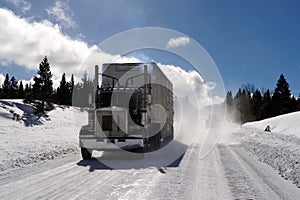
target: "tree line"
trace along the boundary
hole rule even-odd
[[[24,103],[32,103],[35,107],[37,112],[45,113],[47,111],[53,109],[53,104],[65,105],[70,106],[70,105],[81,106],[88,106],[88,94],[91,90],[92,86],[92,80],[89,80],[86,71],[81,80],[82,82],[75,84],[74,77],[72,73],[71,78],[68,82],[66,79],[66,74],[63,72],[59,87],[53,88],[52,74],[47,56],[45,56],[39,65],[37,75],[33,77],[33,83],[26,83],[24,87],[22,80],[18,82],[14,76],[10,78],[9,74],[6,74],[5,79],[3,83],[0,87],[0,99],[24,99]]]
[[[296,99],[291,93],[288,83],[283,74],[281,74],[276,84],[275,88],[273,93],[270,89],[263,91],[256,89],[254,85],[250,84],[244,85],[240,88],[234,97],[233,96],[231,91],[228,91],[226,97],[225,102],[227,109],[227,113],[237,122],[243,123],[247,122],[260,120],[276,116],[283,114],[286,114],[291,112],[300,111],[300,98]]]

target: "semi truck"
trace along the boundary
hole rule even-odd
[[[79,143],[81,150],[82,158],[85,160],[91,159],[93,150],[108,151],[116,149],[134,152],[135,153],[148,153],[162,148],[173,140],[174,134],[173,123],[174,119],[173,96],[173,86],[171,82],[154,61],[147,63],[111,63],[103,64],[101,73],[100,74],[98,65],[95,66],[95,77],[93,83],[93,91],[89,97],[92,103],[91,107],[88,111],[88,124],[81,127],[79,135]]]

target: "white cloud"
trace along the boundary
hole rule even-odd
[[[25,13],[31,9],[31,3],[27,2],[29,1],[23,0],[4,0],[7,2],[11,3],[18,8],[21,9],[22,12]]]
[[[8,10],[0,8],[0,20],[2,24],[0,27],[1,36],[0,37],[0,60],[3,62],[12,62],[31,70],[37,70],[39,64],[44,56],[47,55],[51,65],[54,66],[52,70],[55,76],[60,75],[64,72],[76,72],[81,66],[81,64],[93,50],[98,48],[95,46],[88,46],[84,41],[74,40],[61,32],[59,26],[53,24],[47,20],[39,22],[29,22],[25,19],[21,18]]]
[[[118,55],[114,55],[108,54],[98,49],[97,45],[91,46],[81,40],[73,39],[62,33],[59,26],[51,23],[52,22],[46,20],[38,22],[34,21],[29,21],[16,15],[11,11],[6,9],[0,8],[0,20],[2,24],[0,27],[0,62],[9,65],[9,63],[15,63],[30,70],[37,70],[39,64],[45,55],[47,55],[51,66],[51,70],[53,74],[53,79],[55,86],[59,83],[62,73],[66,73],[69,77],[74,74],[75,81],[80,79],[85,69],[92,74],[94,65],[97,64],[100,66],[105,62],[124,62],[137,61],[137,59],[131,58],[125,58]]]
[[[190,43],[190,39],[188,37],[182,36],[183,37],[178,37],[169,39],[169,41],[167,43],[167,48],[175,48],[180,46],[184,46]]]
[[[89,74],[93,74],[94,66],[97,63],[100,67],[103,63],[112,62],[139,62],[139,55],[136,59],[135,54],[130,57],[123,57],[119,55],[113,55],[103,52],[96,46],[90,46],[82,40],[73,39],[62,33],[58,25],[53,24],[47,20],[39,22],[34,21],[30,22],[16,15],[12,12],[8,10],[0,8],[0,20],[3,25],[0,28],[0,61],[4,63],[15,63],[30,70],[37,70],[39,64],[45,55],[47,55],[51,66],[51,70],[53,74],[53,78],[54,86],[57,87],[63,73],[65,72],[69,81],[70,75],[74,74],[75,81],[79,81],[85,69]],[[212,103],[222,102],[220,97],[210,97],[209,91],[215,87],[214,83],[205,84],[203,78],[195,71],[186,71],[179,67],[171,65],[165,65],[159,64],[160,67],[173,83],[175,93],[181,98],[190,97],[195,96],[198,103],[202,105],[208,105]],[[0,75],[0,82],[4,77]],[[27,81],[23,80],[24,86]]]
[[[4,82],[5,78],[5,76],[4,75],[0,73],[0,88]]]
[[[217,85],[212,82],[205,83],[204,79],[200,75],[199,73],[193,70],[189,71],[186,71],[180,67],[172,65],[168,65],[158,64],[160,68],[167,76],[173,84],[174,94],[180,99],[188,99],[193,106],[197,103],[201,109],[201,107],[213,104],[218,104],[222,102],[223,98],[216,96],[211,96],[209,92],[211,90]]]
[[[71,10],[69,5],[69,1],[56,1],[52,7],[46,9],[47,14],[57,22],[61,24],[63,27],[68,28],[74,28],[76,27],[76,23],[74,19],[73,18],[73,14]]]

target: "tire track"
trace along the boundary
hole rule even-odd
[[[275,171],[251,157],[245,154],[245,153],[240,147],[236,145],[232,146],[224,145],[219,145],[218,148],[221,156],[224,169],[227,180],[232,194],[235,199],[268,199],[272,200],[277,199],[299,199],[299,192],[296,187],[292,187],[286,182],[282,179],[278,175]]]

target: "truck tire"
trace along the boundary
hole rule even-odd
[[[160,131],[159,133],[155,135],[155,139],[153,140],[155,140],[154,149],[156,150],[160,149],[161,145],[161,141],[162,135]]]
[[[144,147],[140,147],[136,149],[136,153],[144,153],[145,152]]]
[[[92,150],[88,150],[88,149],[82,147],[81,150],[82,159],[85,160],[90,160],[92,156]]]
[[[148,143],[147,147],[146,152],[152,152],[158,150],[161,146],[161,132],[160,132],[155,135],[149,138],[147,143]]]

